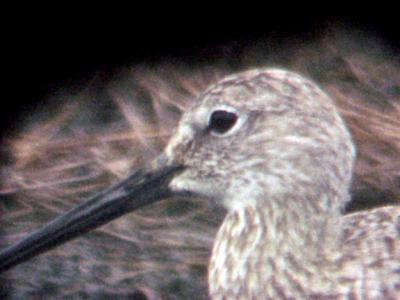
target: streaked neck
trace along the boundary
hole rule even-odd
[[[334,266],[330,263],[332,254],[338,245],[338,232],[340,232],[340,215],[336,213],[328,214],[311,205],[312,202],[299,199],[284,199],[273,201],[269,199],[268,204],[261,206],[245,206],[228,213],[217,235],[214,245],[209,272],[209,279],[210,291],[213,298],[218,299],[229,296],[239,298],[265,297],[280,298],[288,296],[304,297],[309,287],[315,286],[324,291],[331,290],[329,278],[334,270]]]

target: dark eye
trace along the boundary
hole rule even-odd
[[[238,118],[237,114],[223,110],[217,110],[212,113],[210,118],[208,127],[211,131],[219,134],[223,134],[229,131],[235,124]]]

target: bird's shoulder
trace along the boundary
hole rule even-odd
[[[362,245],[373,244],[382,246],[384,245],[389,253],[395,253],[399,254],[400,248],[394,249],[393,247],[397,246],[400,247],[400,206],[387,206],[349,214],[344,217],[342,241],[346,244]]]
[[[352,285],[352,290],[363,295],[368,295],[375,299],[374,297],[383,297],[386,299],[400,299],[400,206],[388,206],[350,214],[344,217],[341,245],[343,248],[342,256],[340,260],[342,267],[344,277],[351,278],[357,278]]]

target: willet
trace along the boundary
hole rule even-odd
[[[329,97],[310,81],[294,73],[280,70],[253,70],[228,77],[202,93],[199,102],[183,116],[177,131],[161,156],[145,169],[135,174],[122,183],[98,195],[62,216],[15,246],[3,251],[0,256],[0,269],[5,270],[18,263],[141,206],[172,195],[200,196],[221,202],[229,211],[216,238],[209,269],[210,294],[214,299],[317,298],[398,298],[400,294],[400,267],[399,260],[400,208],[386,207],[343,217],[340,212],[349,199],[349,192],[354,156],[354,150],[349,133]]]

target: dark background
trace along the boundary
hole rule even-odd
[[[181,14],[177,12],[172,14],[167,12],[161,17],[153,15],[151,11],[131,11],[126,14],[110,13],[101,15],[80,13],[79,9],[68,11],[66,17],[63,10],[49,12],[45,11],[30,13],[28,8],[25,15],[16,14],[7,20],[2,27],[3,34],[1,38],[2,57],[3,97],[1,101],[1,123],[2,133],[10,134],[25,115],[31,113],[33,107],[44,105],[44,99],[62,89],[80,88],[97,72],[111,76],[119,68],[136,63],[158,64],[157,62],[170,59],[195,61],[198,55],[204,55],[204,49],[211,49],[227,43],[249,44],[253,41],[272,37],[283,42],[292,38],[312,38],[321,33],[328,26],[339,24],[345,28],[355,28],[365,30],[379,36],[393,47],[398,49],[400,42],[397,20],[387,15],[376,16],[340,16],[302,14],[286,16],[270,11],[264,15],[251,18],[251,15],[226,17],[205,15],[195,16],[190,13]]]

